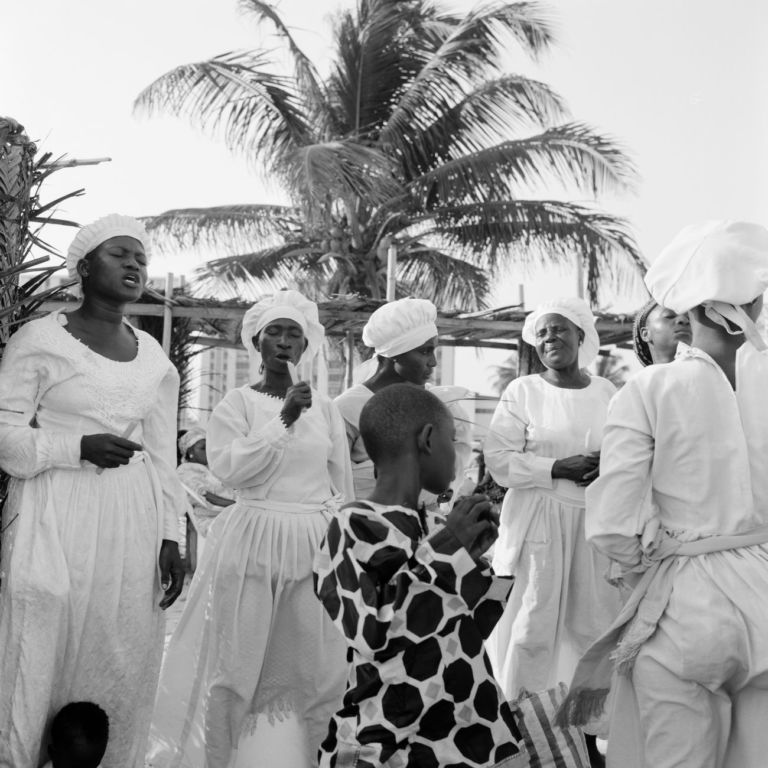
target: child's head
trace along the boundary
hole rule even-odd
[[[393,384],[377,392],[365,405],[360,415],[360,431],[367,453],[376,466],[379,476],[403,457],[411,457],[417,461],[422,488],[432,493],[442,493],[450,484],[455,474],[455,450],[453,442],[455,434],[453,418],[443,403],[428,391],[410,384]]]
[[[51,742],[49,748],[49,754],[54,768],[97,768],[103,757],[107,746],[109,726],[107,715],[99,706],[91,702],[74,702],[63,707],[54,718],[51,728]]]

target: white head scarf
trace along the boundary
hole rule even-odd
[[[590,365],[595,359],[599,351],[600,341],[595,325],[595,319],[589,306],[585,300],[574,297],[565,297],[543,303],[526,317],[522,333],[522,338],[526,343],[535,346],[536,342],[536,325],[539,319],[548,314],[558,314],[571,321],[584,332],[584,338],[579,350],[578,364],[581,369]]]
[[[290,319],[297,323],[302,329],[307,342],[307,348],[301,357],[311,360],[321,347],[325,334],[324,327],[320,324],[317,305],[296,290],[284,290],[263,298],[251,307],[244,315],[241,336],[241,340],[249,355],[249,384],[257,383],[260,375],[261,356],[252,339],[270,323],[279,319]]]
[[[435,305],[430,301],[424,299],[404,298],[383,305],[373,312],[363,329],[362,340],[369,347],[373,347],[376,355],[391,358],[417,348],[438,335],[436,323],[437,313]]]
[[[198,442],[206,438],[206,431],[198,427],[192,427],[178,439],[178,448],[182,458],[182,462],[186,461],[187,452]]]
[[[131,217],[114,213],[103,217],[81,228],[76,235],[68,249],[65,264],[69,277],[73,280],[81,281],[77,271],[78,262],[97,247],[109,239],[119,236],[128,236],[137,240],[142,244],[148,263],[151,255],[149,236],[143,224],[139,221]]]
[[[679,314],[701,305],[709,318],[732,334],[743,333],[758,349],[765,350],[766,346],[755,325],[741,307],[764,293],[768,287],[768,230],[762,226],[748,222],[728,221],[711,221],[703,224],[690,226],[682,230],[654,261],[644,280],[654,299],[660,304],[672,309]],[[738,327],[734,331],[728,321]]]

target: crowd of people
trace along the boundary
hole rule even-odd
[[[687,228],[655,259],[645,279],[652,299],[637,315],[632,340],[643,369],[621,389],[588,371],[600,347],[593,314],[581,298],[552,299],[528,313],[521,336],[537,353],[544,370],[512,380],[500,398],[482,449],[490,476],[507,490],[500,510],[466,478],[473,433],[460,388],[432,386],[438,341],[437,308],[423,297],[391,301],[371,314],[362,335],[372,354],[353,386],[333,401],[298,376],[324,344],[317,305],[296,290],[277,291],[254,304],[243,317],[241,340],[249,356],[249,382],[225,394],[206,424],[177,436],[178,374],[154,339],[127,322],[124,311],[144,292],[151,247],[141,222],[114,213],[80,229],[67,254],[67,268],[83,294],[79,308],[30,321],[13,336],[0,363],[0,467],[11,477],[2,522],[0,565],[0,768],[347,768],[506,768],[547,764],[543,752],[556,752],[552,765],[624,768],[760,768],[768,749],[768,519],[768,412],[763,402],[768,356],[756,324],[768,284],[768,230],[750,223],[719,221]],[[164,611],[181,595],[185,574],[179,543],[185,518],[198,541],[184,553],[196,565],[180,620],[164,652]]]

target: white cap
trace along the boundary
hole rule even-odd
[[[270,323],[278,319],[290,319],[297,323],[303,331],[308,344],[303,356],[310,360],[316,354],[322,344],[325,334],[324,328],[320,322],[317,304],[296,290],[282,290],[263,298],[252,306],[244,315],[241,334],[241,340],[249,355],[250,383],[254,383],[258,380],[261,357],[253,342],[253,338]]]
[[[430,300],[410,298],[404,298],[383,305],[373,312],[363,329],[362,340],[369,347],[374,348],[376,354],[384,357],[391,358],[417,348],[438,335],[436,323],[437,312],[435,305]]]
[[[541,317],[550,314],[558,314],[571,321],[584,332],[584,338],[579,350],[578,364],[581,369],[590,365],[598,355],[600,343],[598,334],[595,325],[595,318],[589,306],[585,300],[574,297],[564,297],[543,303],[526,317],[522,333],[522,338],[526,343],[535,346],[536,342],[536,324]]]
[[[103,217],[81,228],[76,235],[68,249],[65,263],[69,276],[73,280],[79,280],[77,265],[80,260],[104,242],[114,237],[121,236],[129,236],[139,241],[142,245],[148,262],[150,258],[150,244],[148,234],[143,224],[135,218],[114,213]]]
[[[749,340],[759,348],[766,348],[753,323],[741,307],[764,293],[768,287],[768,230],[760,225],[747,222],[722,220],[689,226],[682,230],[654,261],[644,279],[653,298],[660,304],[673,310],[679,314],[701,305],[709,317],[731,333],[744,332]],[[734,331],[729,322],[737,326],[738,330]]]

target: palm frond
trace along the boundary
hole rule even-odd
[[[333,271],[326,263],[319,263],[319,257],[322,253],[318,245],[307,241],[278,244],[249,253],[233,255],[207,262],[196,270],[196,289],[206,295],[254,298],[268,290],[276,290],[311,276],[317,283],[328,279]]]
[[[412,125],[411,141],[402,154],[403,170],[407,178],[411,179],[435,167],[437,163],[468,153],[473,153],[508,138],[512,129],[523,126],[547,127],[564,118],[568,113],[565,103],[547,84],[520,75],[511,74],[486,81],[466,95],[453,106],[439,114],[433,122],[421,130]]]
[[[152,243],[160,251],[166,253],[194,249],[215,253],[225,248],[229,254],[234,250],[245,250],[268,245],[275,245],[289,234],[298,231],[301,226],[298,210],[288,206],[254,204],[250,205],[229,205],[206,208],[188,208],[168,210],[156,216],[141,217],[152,239]]]
[[[331,199],[362,198],[373,204],[385,200],[401,191],[395,179],[392,160],[377,148],[367,146],[351,139],[306,145],[296,149],[285,161],[285,171],[291,188],[299,191],[310,208],[320,207],[325,209]]]
[[[521,188],[527,191],[540,187],[545,189],[554,182],[567,186],[572,185],[592,195],[605,191],[631,188],[636,179],[636,171],[630,159],[613,140],[597,133],[583,123],[573,123],[553,128],[534,136],[500,143],[448,161],[412,181],[411,188],[427,208],[449,201],[478,201],[507,199]]]
[[[218,56],[208,61],[179,66],[157,79],[139,94],[134,103],[134,112],[151,114],[163,112],[186,117],[204,130],[215,135],[222,133],[228,149],[242,153],[251,160],[261,159],[271,171],[279,173],[281,158],[312,140],[313,130],[307,119],[305,105],[290,79],[276,75],[262,68],[271,63],[264,53],[256,52],[233,52]]]
[[[475,310],[484,306],[484,297],[488,295],[489,286],[488,275],[486,271],[460,258],[455,257],[446,252],[422,243],[412,243],[398,255],[397,269],[398,291],[404,295],[415,295],[430,299],[435,305],[444,308],[461,308],[465,310]]]
[[[442,238],[446,245],[460,250],[464,258],[494,271],[514,263],[529,266],[547,264],[569,264],[580,258],[587,270],[587,289],[592,300],[597,301],[598,282],[604,280],[619,290],[634,286],[647,267],[626,221],[590,207],[552,200],[528,200],[446,206],[426,217],[431,226],[418,232],[420,238]]]
[[[275,6],[260,0],[239,0],[241,8],[256,15],[258,19],[270,21],[274,26],[278,35],[285,41],[293,60],[295,77],[299,90],[304,96],[305,101],[310,108],[310,113],[315,117],[324,113],[326,100],[324,86],[321,78],[315,66],[298,45],[288,27],[280,16]]]
[[[367,135],[373,137],[389,115],[392,105],[414,73],[422,66],[423,61],[415,56],[406,39],[413,19],[413,2],[409,0],[367,0],[359,4],[357,12],[345,10],[338,16],[334,27],[335,47],[337,55],[335,65],[329,81],[330,88],[339,106],[339,114],[343,116],[344,129],[353,136]]]
[[[412,80],[395,106],[381,134],[382,142],[393,145],[399,151],[405,151],[413,126],[429,125],[463,98],[467,91],[483,81],[499,67],[502,45],[511,35],[529,55],[535,56],[549,46],[552,40],[552,31],[540,4],[532,2],[507,3],[495,2],[470,12],[457,24]]]

